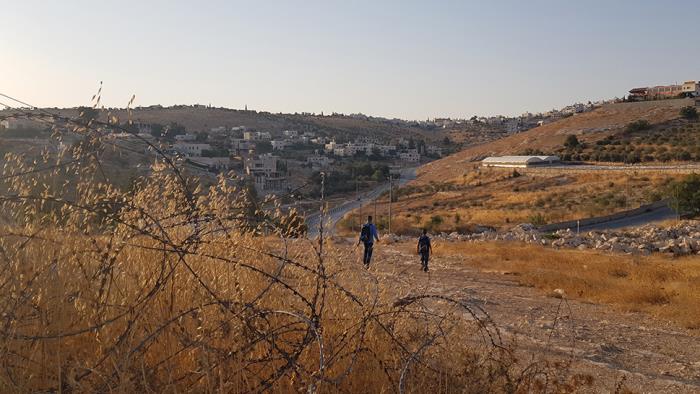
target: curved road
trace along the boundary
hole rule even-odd
[[[389,190],[389,183],[387,182],[363,194],[357,199],[348,200],[329,209],[324,217],[324,232],[332,234],[337,223],[345,214],[379,197],[380,195]],[[320,214],[316,213],[307,217],[306,222],[308,230],[307,234],[310,239],[318,236]],[[416,168],[401,169],[400,178],[394,182],[394,186],[400,186],[416,178]]]
[[[630,227],[634,227],[643,225],[677,218],[677,214],[674,210],[667,206],[665,206],[657,209],[641,213],[637,215],[601,223],[593,224],[586,226],[580,226],[580,232],[598,230],[612,230]],[[574,227],[572,230],[576,230]]]

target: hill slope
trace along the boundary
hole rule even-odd
[[[491,155],[510,155],[517,154],[529,149],[550,153],[563,144],[568,135],[575,135],[583,142],[592,143],[612,135],[620,134],[628,123],[642,119],[653,125],[658,125],[679,118],[679,110],[684,106],[692,105],[692,100],[685,99],[659,101],[607,104],[593,111],[570,117],[492,142],[470,147],[455,154],[421,167],[418,172],[418,182],[447,181],[463,174],[469,162]]]

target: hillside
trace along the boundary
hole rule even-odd
[[[130,118],[135,122],[164,124],[177,123],[185,127],[189,132],[206,131],[219,126],[230,127],[245,126],[251,129],[276,133],[289,129],[304,132],[308,131],[341,139],[345,138],[368,137],[382,139],[396,139],[402,137],[422,138],[431,141],[442,137],[440,131],[431,131],[408,122],[401,123],[377,118],[332,115],[326,116],[306,114],[287,114],[216,108],[185,106],[175,106],[173,107],[139,107],[131,110],[131,115],[124,109],[104,110],[101,115],[104,121],[108,112],[123,122]],[[59,109],[53,108],[46,111],[68,117],[74,118],[78,116],[78,109]],[[8,115],[16,112],[12,110],[0,111],[0,115]]]
[[[573,116],[495,141],[471,147],[418,168],[416,180],[395,192],[397,200],[392,209],[392,231],[404,234],[417,233],[422,227],[434,232],[469,232],[476,226],[511,227],[515,224],[526,222],[543,224],[609,214],[633,208],[662,199],[671,182],[683,176],[664,172],[638,174],[621,172],[515,172],[504,169],[483,169],[476,161],[488,155],[510,155],[538,151],[546,154],[571,155],[577,160],[604,162],[621,162],[631,158],[640,161],[700,161],[700,123],[680,119],[680,108],[691,104],[691,100],[667,100],[650,102],[608,104],[590,112]],[[387,228],[388,198],[383,197],[375,214],[382,229]],[[576,135],[581,144],[574,153],[563,146],[568,135]],[[349,229],[358,219],[358,212],[353,212],[340,223],[341,230]],[[627,125],[644,119],[649,125],[642,130],[629,131]]]
[[[679,109],[692,104],[692,100],[679,99],[659,101],[607,104],[593,111],[573,116],[495,141],[470,147],[455,154],[425,165],[419,169],[417,182],[437,182],[451,180],[464,174],[466,168],[472,168],[467,163],[477,160],[489,155],[510,155],[523,153],[529,150],[551,153],[560,148],[568,135],[575,135],[583,143],[592,144],[607,137],[621,134],[629,123],[642,119],[648,121],[652,126],[665,124],[679,118]]]

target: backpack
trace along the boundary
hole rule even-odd
[[[360,240],[365,243],[371,241],[370,226],[369,224],[364,224],[361,229],[360,236]]]
[[[429,250],[430,239],[426,236],[421,236],[419,239],[419,251],[422,253],[427,253]]]

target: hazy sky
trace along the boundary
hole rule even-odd
[[[279,112],[344,112],[413,119],[536,112],[572,103],[624,95],[632,87],[700,79],[700,34],[697,29],[700,1],[530,1],[243,1],[65,1],[0,0],[0,91],[39,106],[72,106],[88,104],[100,81],[104,82],[103,104],[124,107],[132,94],[136,95],[135,105],[196,103]]]

